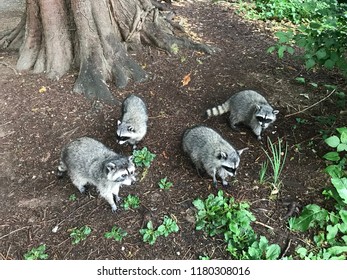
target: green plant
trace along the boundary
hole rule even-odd
[[[347,204],[347,175],[345,169],[347,145],[347,127],[336,128],[338,133],[325,139],[325,143],[336,151],[328,152],[323,156],[328,162],[325,172],[331,177],[331,186],[322,192],[326,197],[335,199],[335,210],[329,211],[315,204],[306,205],[303,209],[299,217],[291,217],[288,222],[289,229],[293,231],[298,231],[302,232],[310,229],[315,232],[312,242],[309,242],[307,248],[302,246],[296,248],[296,252],[299,258],[312,260],[347,259],[347,212],[346,208]]]
[[[274,246],[274,247],[265,242],[263,237],[258,242],[258,237],[251,226],[251,222],[255,221],[255,218],[249,210],[249,204],[245,202],[236,202],[233,197],[228,198],[224,196],[223,191],[219,191],[216,197],[211,193],[205,200],[197,199],[193,201],[193,205],[197,208],[196,225],[196,230],[204,230],[205,233],[210,236],[223,235],[224,239],[227,244],[227,250],[234,259],[250,259],[259,258],[266,259],[268,256],[274,259],[279,257],[279,253],[275,257],[275,252],[279,252],[278,245]],[[254,250],[259,251],[257,254]],[[277,250],[273,250],[275,246]]]
[[[300,118],[301,117],[297,117],[296,119],[295,117],[296,123],[297,124],[293,125],[293,129],[295,129],[299,126],[297,125],[302,125],[310,123],[309,122],[308,120]]]
[[[69,197],[69,201],[73,201],[72,202],[76,201],[77,198],[75,194],[71,194]]]
[[[305,65],[308,70],[319,65],[329,69],[336,67],[340,69],[342,73],[347,74],[347,60],[345,56],[347,48],[347,43],[345,39],[347,32],[346,4],[340,3],[336,0],[305,1],[305,3],[299,3],[298,0],[294,1],[290,1],[276,0],[282,2],[286,2],[289,5],[298,3],[298,5],[292,5],[291,8],[300,17],[294,18],[289,17],[285,18],[298,25],[286,31],[280,31],[275,33],[278,39],[278,44],[269,48],[269,53],[277,50],[279,58],[282,58],[285,52],[294,54],[294,50],[293,46],[296,45],[304,49],[304,55],[300,57],[305,61]],[[280,7],[275,5],[273,6],[276,10]],[[275,0],[267,1],[274,3]]]
[[[156,155],[150,152],[147,147],[145,147],[140,150],[134,150],[133,153],[133,160],[134,164],[138,167],[143,167],[143,166],[149,168]]]
[[[199,260],[210,260],[210,257],[206,255],[202,255],[204,256],[199,256]]]
[[[158,227],[157,231],[159,235],[162,235],[166,237],[171,233],[178,232],[179,230],[179,228],[176,222],[172,219],[166,216],[164,216],[164,219],[162,224]]]
[[[124,200],[123,204],[122,202],[122,207],[126,210],[128,210],[132,208],[135,209],[139,207],[140,201],[139,197],[129,194]]]
[[[317,234],[313,236],[313,240],[308,249],[301,246],[296,248],[296,252],[301,259],[321,260],[336,259],[347,259],[347,210],[341,209],[337,212],[333,211],[330,212],[323,208],[315,204],[312,204],[305,206],[299,217],[292,217],[289,221],[289,228],[293,231],[306,231],[309,229],[318,229]]]
[[[164,178],[163,178],[159,181],[158,185],[160,188],[161,189],[170,189],[173,185],[173,183],[168,181],[167,182],[167,177]]]
[[[325,139],[325,143],[330,147],[337,150],[327,153],[322,157],[329,161],[329,165],[327,166],[325,170],[331,177],[331,182],[333,187],[325,191],[324,194],[328,195],[336,200],[340,204],[347,204],[347,174],[345,170],[345,167],[347,159],[347,127],[336,128],[338,135],[334,135],[329,137]]]
[[[70,237],[72,238],[72,244],[77,244],[86,239],[87,237],[91,232],[92,231],[90,227],[86,226],[82,226],[81,228],[75,228],[71,229]]]
[[[273,244],[269,245],[269,243],[266,237],[262,236],[261,236],[259,240],[254,241],[245,253],[243,259],[258,260],[264,259],[267,260],[274,260],[278,259],[281,252],[281,247],[277,244]]]
[[[108,239],[112,238],[117,241],[122,241],[123,237],[127,236],[127,232],[120,228],[116,226],[113,226],[110,232],[106,232],[104,235],[104,237]]]
[[[262,163],[261,168],[259,172],[259,180],[260,184],[263,184],[266,180],[266,178],[265,178],[268,166],[268,162],[266,161]]]
[[[36,248],[32,248],[31,250],[24,254],[24,259],[27,260],[44,260],[48,258],[48,254],[45,253],[46,247],[46,246],[44,243]]]
[[[153,228],[153,224],[152,221],[148,221],[145,229],[140,229],[140,233],[143,237],[143,241],[152,245],[156,242],[156,240],[159,235],[158,231],[157,231]]]
[[[280,181],[279,179],[283,169],[286,160],[287,152],[287,143],[283,152],[282,148],[282,140],[278,137],[277,145],[275,144],[268,138],[268,142],[270,147],[270,152],[267,151],[263,148],[272,169],[272,181],[273,189],[272,194],[276,194],[278,192],[280,185]]]
[[[179,228],[177,224],[173,219],[168,217],[169,216],[164,216],[163,224],[159,225],[157,229],[154,229],[153,225],[154,224],[150,221],[147,222],[146,228],[142,229],[140,229],[140,233],[143,237],[143,241],[152,245],[154,244],[159,236],[163,236],[166,237],[170,234],[176,232],[178,232]]]

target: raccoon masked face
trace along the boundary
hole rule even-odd
[[[236,174],[237,169],[239,165],[240,161],[239,155],[235,154],[237,153],[232,153],[228,155],[227,153],[221,152],[218,156],[217,158],[219,159],[221,168],[222,168],[231,176],[235,176]]]
[[[125,185],[130,185],[134,182],[136,181],[135,172],[135,167],[132,161],[132,157],[128,157],[128,166],[121,166],[119,169],[114,162],[110,162],[106,164],[106,168],[107,178],[108,181],[111,181]]]
[[[118,143],[122,145],[122,144],[126,143],[129,139],[133,138],[133,136],[135,133],[135,129],[131,126],[124,123],[121,123],[121,121],[118,121],[117,135],[117,139]]]
[[[279,112],[278,110],[274,110],[269,106],[259,106],[258,104],[257,109],[255,116],[260,126],[264,129],[265,129],[272,123],[276,120],[276,116]]]

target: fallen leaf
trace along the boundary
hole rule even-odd
[[[184,86],[188,85],[191,80],[190,75],[192,74],[190,73],[185,76],[184,77],[182,81],[182,86]]]
[[[39,89],[39,93],[45,93],[47,90],[45,86],[43,86]]]

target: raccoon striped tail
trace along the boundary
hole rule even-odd
[[[213,116],[218,116],[223,114],[229,111],[229,103],[228,101],[224,103],[215,107],[206,110],[206,114],[207,118],[209,118]]]

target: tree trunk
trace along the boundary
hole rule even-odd
[[[14,49],[19,48],[18,70],[23,71],[32,70],[36,73],[46,73],[50,79],[59,79],[74,66],[80,70],[74,86],[74,91],[85,95],[89,98],[98,99],[110,103],[115,101],[107,86],[107,82],[112,81],[120,88],[125,87],[131,78],[136,82],[145,80],[147,75],[137,62],[128,53],[128,49],[139,50],[142,44],[149,44],[167,51],[171,53],[173,43],[178,46],[198,49],[208,53],[213,53],[213,49],[203,44],[196,43],[186,38],[174,36],[174,26],[162,16],[158,9],[163,5],[153,5],[155,0],[26,0],[26,10],[21,21],[17,27],[0,39],[0,47]]]

